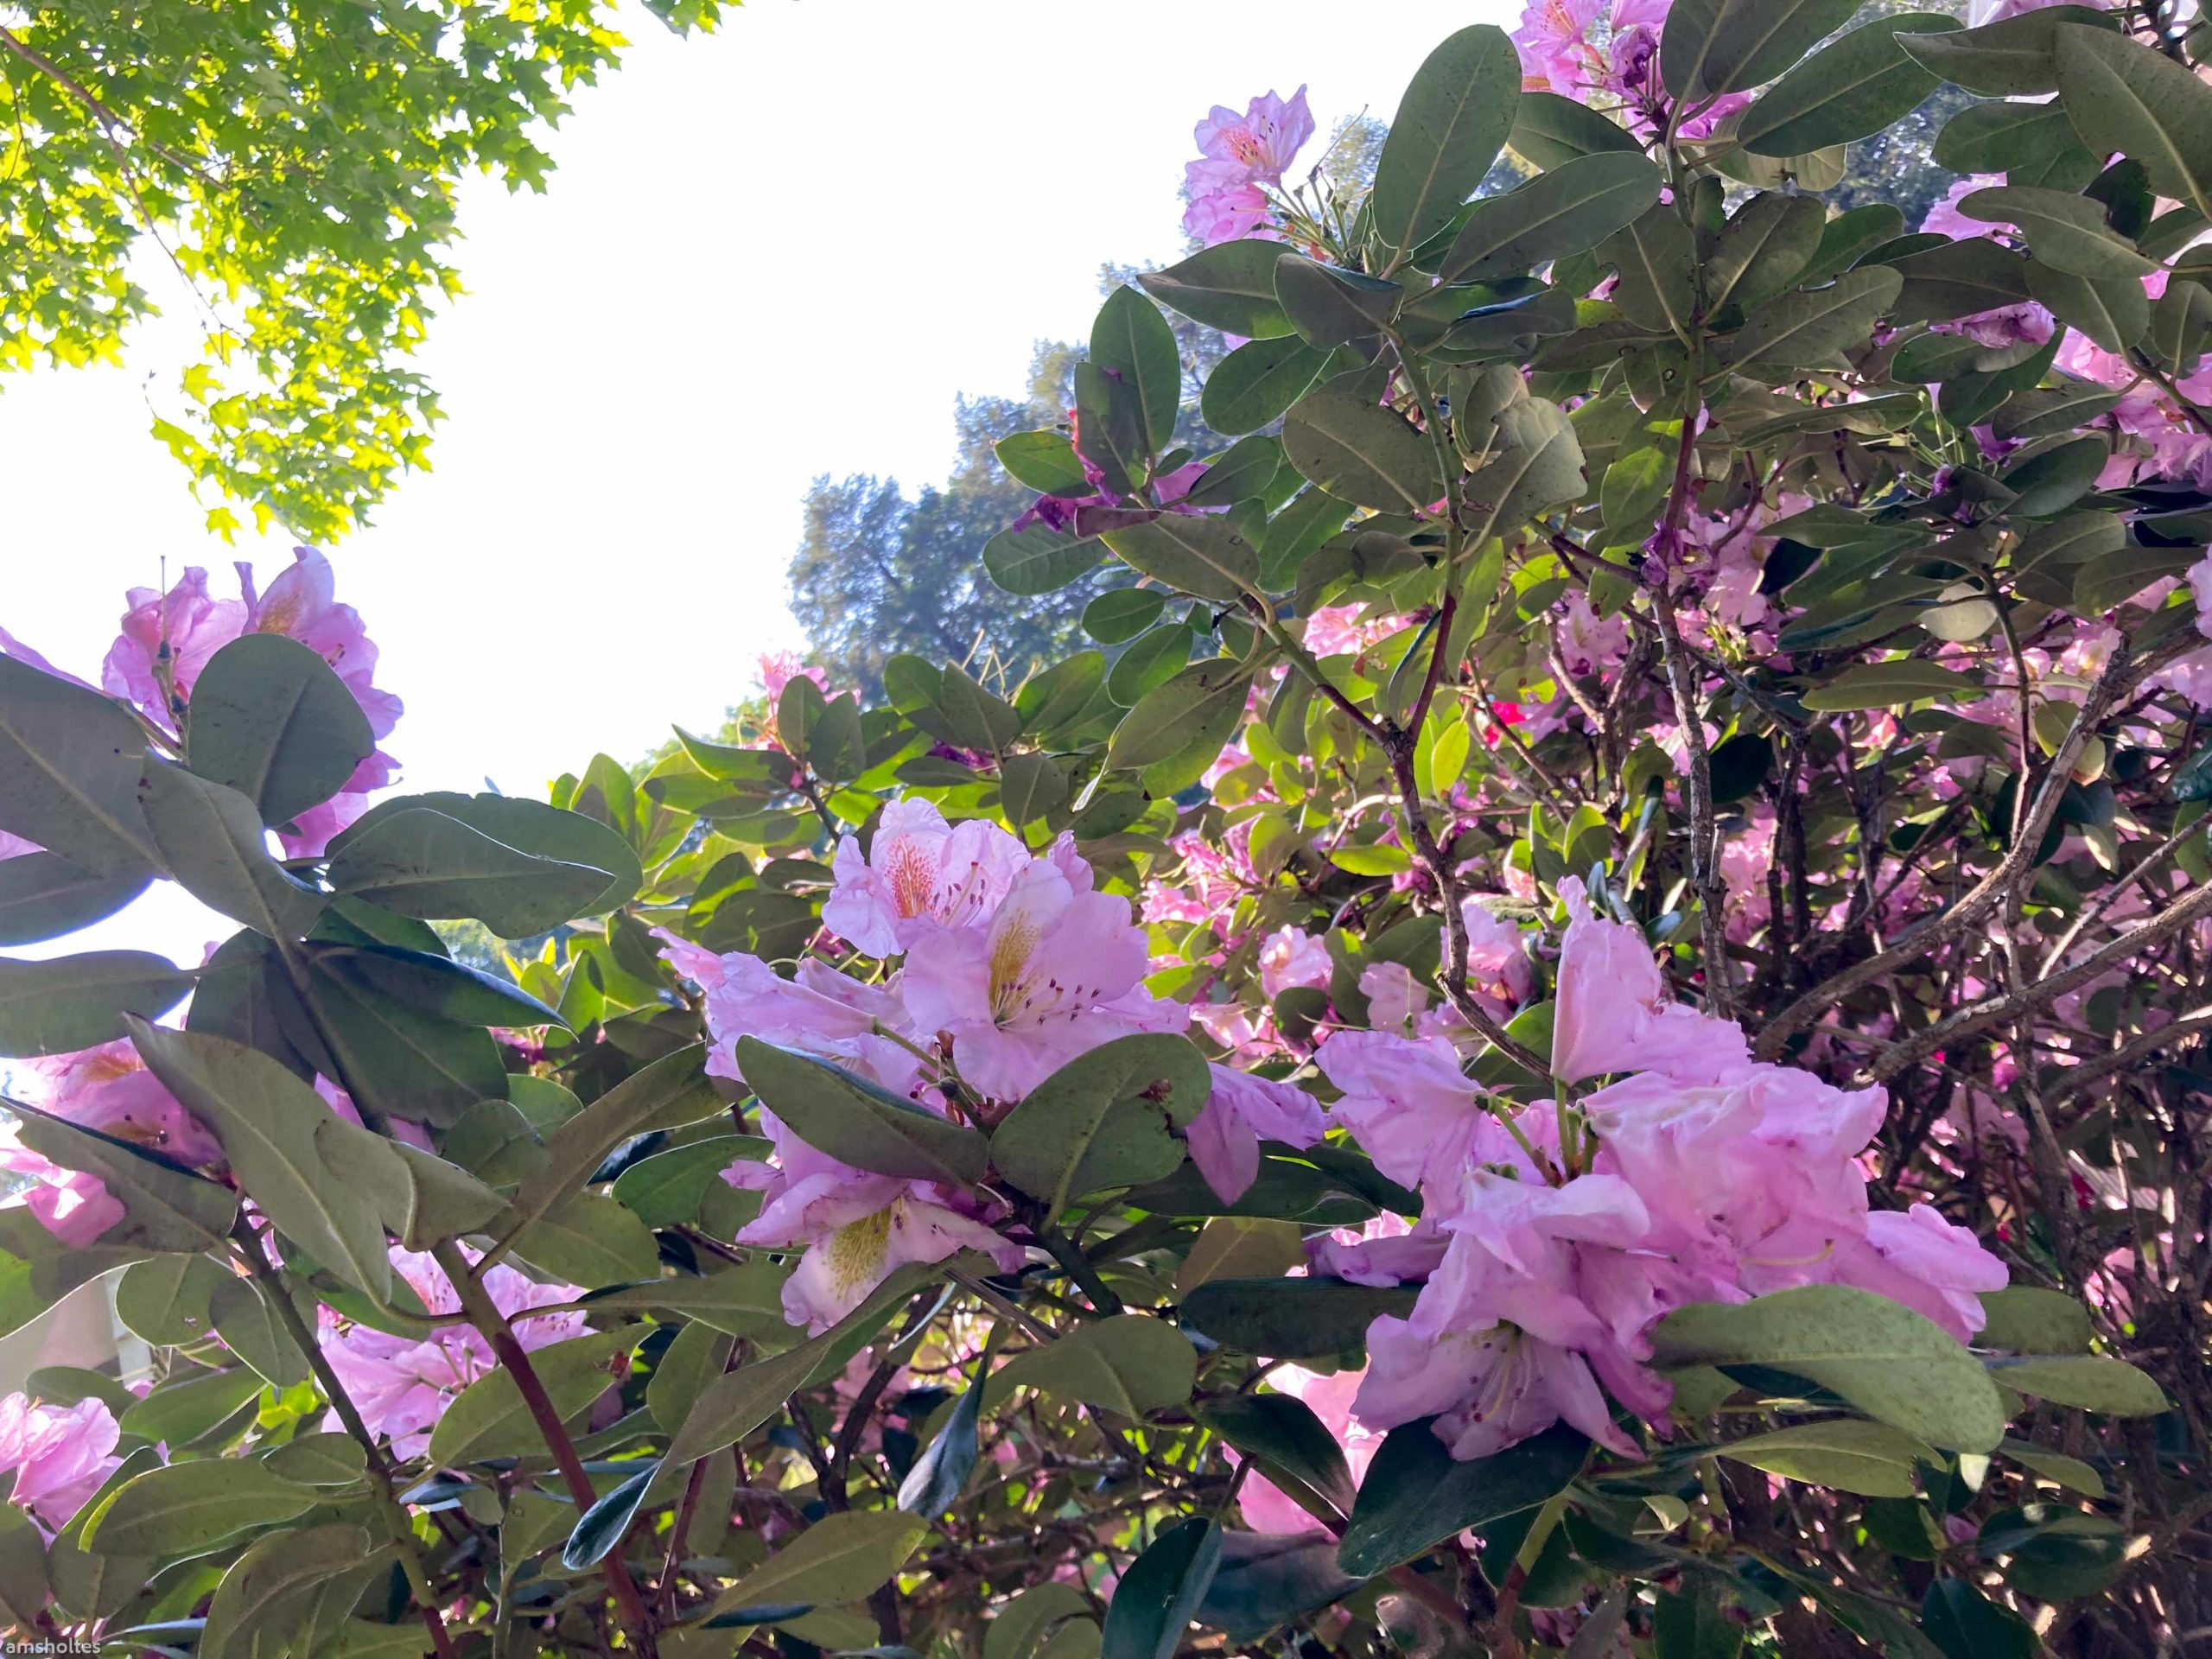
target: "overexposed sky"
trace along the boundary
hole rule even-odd
[[[386,748],[405,763],[403,786],[531,793],[601,749],[626,760],[660,741],[672,721],[706,728],[751,690],[758,655],[801,642],[784,601],[805,489],[817,474],[876,472],[914,487],[947,472],[957,393],[1020,391],[1034,340],[1087,336],[1102,262],[1165,263],[1181,254],[1178,190],[1194,123],[1210,105],[1306,84],[1320,130],[1363,108],[1387,120],[1412,72],[1437,41],[1471,22],[1511,22],[1518,4],[1396,0],[1360,10],[1306,0],[754,0],[714,35],[679,41],[633,6],[624,67],[577,97],[550,145],[558,166],[543,197],[475,182],[463,202],[458,262],[470,293],[436,320],[420,359],[445,406],[430,472],[406,480],[363,531],[331,548],[340,598],[359,607],[383,654],[378,677],[409,708]],[[168,315],[140,333],[125,369],[45,372],[0,379],[0,443],[11,486],[0,548],[0,624],[88,678],[113,636],[124,589],[188,565],[256,558],[264,582],[289,556],[281,537],[230,549],[205,532],[182,472],[148,435],[149,412],[176,413],[176,372],[198,353],[190,304],[165,266],[149,259],[143,277]],[[120,917],[65,948],[143,942],[196,960],[200,943],[231,931],[173,893],[149,915]]]

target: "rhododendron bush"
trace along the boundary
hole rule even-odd
[[[1851,0],[1550,0],[1438,46],[1406,92],[1368,188],[1300,178],[1305,91],[1211,111],[1186,180],[1192,256],[1106,302],[1065,424],[1000,446],[1038,501],[983,554],[1001,588],[1032,596],[1105,571],[1084,652],[1010,680],[898,657],[877,704],[785,660],[750,717],[634,772],[603,755],[540,799],[404,791],[384,749],[402,711],[326,561],[133,594],[112,652],[84,677],[0,633],[0,944],[60,940],[168,880],[238,926],[197,963],[64,945],[0,963],[16,1193],[0,1216],[0,1326],[103,1281],[150,1368],[42,1370],[0,1406],[0,1602],[21,1636],[170,1654],[957,1654],[982,1659],[1165,1659],[1179,1648],[1291,1654],[2169,1656],[2212,1642],[2206,1119],[2212,1092],[2212,94],[2172,7],[2005,6],[1859,18]],[[1935,149],[1961,180],[1922,225],[1822,202],[1849,144],[1889,130],[1947,81],[1967,94]],[[1164,307],[1235,339],[1192,385]],[[459,959],[460,921],[510,943],[489,970]]]

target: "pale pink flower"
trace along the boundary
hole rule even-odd
[[[1344,1030],[1334,1033],[1319,1049],[1316,1063],[1343,1096],[1331,1110],[1334,1122],[1351,1129],[1382,1174],[1406,1185],[1448,1179],[1477,1159],[1477,1148],[1504,1135],[1483,1104],[1478,1086],[1461,1071],[1459,1056],[1450,1042],[1441,1038],[1414,1039],[1379,1031]]]
[[[1877,1211],[1868,1215],[1863,1238],[1847,1243],[1839,1255],[1834,1281],[1867,1289],[1916,1309],[1962,1341],[1969,1340],[1986,1321],[1979,1294],[2005,1289],[2010,1276],[2003,1262],[1982,1247],[1972,1231],[1948,1222],[1929,1205],[1916,1204],[1905,1212]]]
[[[91,1396],[67,1408],[34,1402],[20,1391],[0,1399],[0,1471],[13,1471],[14,1481],[9,1501],[30,1513],[49,1534],[66,1527],[121,1461],[112,1453],[120,1436],[118,1423],[105,1403]]]
[[[817,1334],[851,1312],[895,1268],[908,1262],[936,1263],[966,1248],[982,1251],[1004,1273],[1020,1268],[1025,1252],[972,1212],[972,1204],[951,1186],[848,1171],[841,1175],[824,1171],[785,1188],[736,1236],[746,1245],[805,1246],[801,1262],[782,1288],[785,1319]]]
[[[1016,1100],[1068,1059],[1116,1036],[1140,1030],[1183,1029],[1188,1011],[1154,1001],[1140,984],[1148,966],[1145,938],[1123,898],[1080,889],[1051,856],[1034,861],[1017,877],[985,925],[931,932],[912,941],[900,984],[910,1018],[925,1032],[950,1033],[954,1061],[965,1082],[993,1100]]]
[[[433,1427],[463,1389],[499,1368],[490,1344],[473,1326],[460,1322],[441,1325],[427,1338],[400,1336],[346,1321],[327,1306],[321,1313],[321,1350],[372,1433],[390,1439],[394,1455],[407,1459],[426,1450]],[[483,1276],[483,1287],[510,1321],[521,1347],[530,1351],[584,1334],[585,1317],[582,1312],[535,1313],[531,1311],[573,1300],[582,1294],[576,1286],[538,1283],[505,1264],[494,1266]],[[390,1252],[392,1266],[433,1315],[459,1313],[459,1298],[431,1255],[394,1247]],[[331,1429],[340,1427],[334,1412],[325,1423]]]
[[[1744,1061],[1749,1051],[1743,1033],[1731,1022],[1708,1018],[1672,1000],[1642,933],[1628,925],[1599,920],[1592,912],[1580,880],[1569,876],[1558,885],[1570,916],[1558,972],[1552,1060],[1555,1075],[1570,1083],[1608,1072],[1656,1069],[1682,1078],[1713,1077]]]
[[[1521,57],[1524,90],[1545,90],[1580,101],[1588,90],[1597,85],[1606,71],[1607,57],[1592,40],[1592,31],[1604,7],[1604,0],[1528,0],[1519,25],[1510,33]]]
[[[1210,1186],[1224,1202],[1233,1203],[1248,1190],[1258,1173],[1260,1141],[1268,1140],[1302,1148],[1321,1141],[1327,1127],[1320,1107],[1313,1096],[1294,1084],[1260,1077],[1217,1064],[1210,1067],[1213,1085],[1206,1104],[1185,1130],[1190,1154]]]
[[[1562,1421],[1610,1449],[1633,1456],[1636,1446],[1614,1426],[1604,1394],[1586,1358],[1507,1325],[1422,1337],[1402,1320],[1386,1314],[1370,1325],[1370,1364],[1357,1396],[1357,1414],[1369,1424],[1388,1427],[1435,1414],[1435,1432],[1459,1460],[1487,1458]]]
[[[144,1066],[130,1043],[121,1039],[96,1048],[29,1061],[29,1103],[85,1128],[136,1144],[190,1167],[220,1162],[224,1155],[220,1142],[181,1106]],[[56,1166],[20,1143],[13,1128],[0,1135],[0,1166],[32,1178],[31,1183],[7,1203],[22,1203],[54,1236],[71,1248],[86,1247],[124,1217],[124,1209],[95,1175]]]
[[[1257,955],[1262,992],[1271,1001],[1293,987],[1327,989],[1332,975],[1332,963],[1324,938],[1287,925],[1267,937]],[[2212,594],[2212,558],[2206,563],[2206,593]]]
[[[1243,115],[1217,105],[1198,124],[1193,135],[1202,157],[1186,165],[1185,230],[1207,245],[1267,232],[1268,201],[1261,187],[1279,184],[1300,148],[1313,135],[1314,124],[1302,86],[1287,100],[1272,92],[1251,100]]]
[[[836,887],[823,906],[823,924],[862,951],[879,957],[897,955],[926,930],[964,926],[997,905],[1030,861],[1020,840],[987,820],[973,819],[951,826],[931,802],[901,799],[886,804],[867,855],[852,835],[841,838],[834,859]]]

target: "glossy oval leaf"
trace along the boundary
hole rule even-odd
[[[193,685],[184,730],[190,770],[203,779],[233,789],[254,804],[264,823],[278,826],[338,792],[376,747],[369,720],[348,688],[319,652],[281,633],[251,632],[225,645],[207,660]]]
[[[93,952],[37,961],[0,960],[0,1056],[23,1058],[71,1052],[111,1041],[124,1033],[127,1016],[159,1017],[191,992],[195,976],[163,958],[146,952],[122,950]]]

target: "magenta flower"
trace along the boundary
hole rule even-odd
[[[483,1336],[465,1323],[442,1325],[428,1338],[416,1339],[347,1323],[327,1306],[321,1312],[321,1348],[372,1432],[389,1439],[396,1457],[418,1457],[427,1447],[432,1429],[461,1389],[498,1368],[498,1361]],[[484,1275],[484,1288],[512,1324],[518,1341],[528,1351],[583,1334],[585,1316],[579,1311],[536,1314],[531,1311],[572,1300],[582,1294],[575,1286],[537,1283],[514,1268],[499,1264]],[[430,1255],[394,1247],[390,1253],[393,1267],[434,1315],[458,1313],[460,1302],[450,1283]],[[333,1413],[326,1427],[341,1427]]]
[[[30,1513],[50,1534],[66,1527],[121,1461],[113,1453],[120,1431],[107,1405],[93,1397],[67,1408],[47,1406],[16,1392],[0,1399],[0,1471],[14,1471],[10,1502]]]

